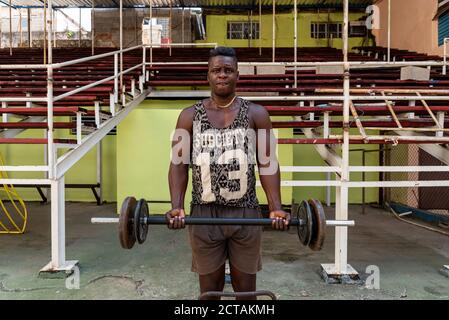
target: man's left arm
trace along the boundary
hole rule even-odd
[[[270,212],[270,218],[273,219],[273,228],[280,230],[286,230],[290,219],[290,214],[282,210],[281,194],[280,187],[281,182],[279,165],[276,154],[276,141],[272,129],[272,124],[268,113],[264,107],[259,105],[252,105],[251,112],[251,117],[253,121],[256,135],[256,156],[259,172],[260,181],[266,195]]]

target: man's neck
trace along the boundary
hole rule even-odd
[[[211,96],[211,100],[215,107],[220,108],[222,108],[232,103],[236,96],[235,93],[233,93],[227,96],[220,96],[213,94]]]

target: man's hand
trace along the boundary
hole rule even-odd
[[[178,229],[185,228],[185,214],[184,209],[177,208],[173,208],[175,209],[172,209],[166,213],[166,217],[168,224],[168,228],[171,229]]]
[[[276,210],[270,212],[270,219],[272,219],[272,228],[276,230],[279,230],[284,231],[288,230],[288,226],[290,222],[291,217],[289,213],[282,210]]]

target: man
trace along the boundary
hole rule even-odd
[[[174,229],[185,228],[184,198],[188,182],[189,162],[192,168],[192,193],[191,216],[196,217],[221,218],[262,218],[256,196],[254,163],[258,164],[260,180],[267,197],[273,228],[277,230],[287,230],[290,219],[290,214],[282,210],[280,190],[280,174],[272,139],[272,127],[269,115],[265,108],[238,97],[235,92],[239,74],[236,54],[233,48],[219,47],[210,51],[208,67],[208,80],[211,90],[211,98],[199,102],[195,105],[183,110],[178,119],[175,136],[181,139],[173,139],[172,160],[169,170],[169,181],[172,209],[166,214],[169,228]],[[225,261],[229,258],[230,265],[231,283],[235,292],[248,292],[256,290],[256,274],[261,268],[261,240],[262,228],[258,226],[208,226],[197,225],[189,227],[189,237],[192,249],[192,271],[198,272],[201,293],[209,291],[223,291],[225,278]],[[254,152],[257,154],[254,162]]]

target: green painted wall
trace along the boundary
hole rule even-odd
[[[327,14],[326,12],[320,13],[314,13],[306,12],[298,14],[298,47],[324,47],[329,46],[342,49],[342,39],[334,39],[329,43],[328,39],[313,39],[311,36],[311,23],[316,22],[324,22],[328,21],[335,22],[343,22],[343,14],[338,12]],[[210,42],[225,46],[236,47],[250,47],[249,40],[227,40],[227,21],[249,21],[248,15],[208,15],[206,18],[206,40],[197,42]],[[276,28],[276,47],[294,47],[294,17],[292,13],[287,14],[277,14],[275,18]],[[251,47],[272,47],[272,15],[262,15],[262,28],[261,39],[252,40]],[[359,37],[350,37],[349,42],[349,47],[358,46],[362,44],[363,38]],[[350,21],[356,21],[366,14],[360,13],[350,13]],[[253,22],[259,22],[259,15],[253,15]]]
[[[105,201],[111,202],[116,201],[116,136],[107,136],[103,141],[103,197]],[[44,165],[44,145],[0,145],[0,152],[5,160],[5,165]],[[96,183],[96,147],[89,152],[75,165],[68,171],[65,177],[65,183]],[[90,189],[66,189],[66,201],[96,201]],[[32,188],[20,188],[16,186],[20,196],[27,201],[39,201],[41,199],[36,189]],[[20,172],[8,172],[9,178],[44,178],[44,174],[39,172],[30,173]],[[44,138],[45,130],[29,130],[17,136],[19,138]],[[76,136],[70,134],[70,130],[66,129],[60,129],[55,131],[55,138],[59,138],[76,139]],[[64,122],[68,121],[67,117],[56,117],[54,122]],[[60,156],[64,150],[59,150]],[[0,197],[3,196],[0,192]]]

